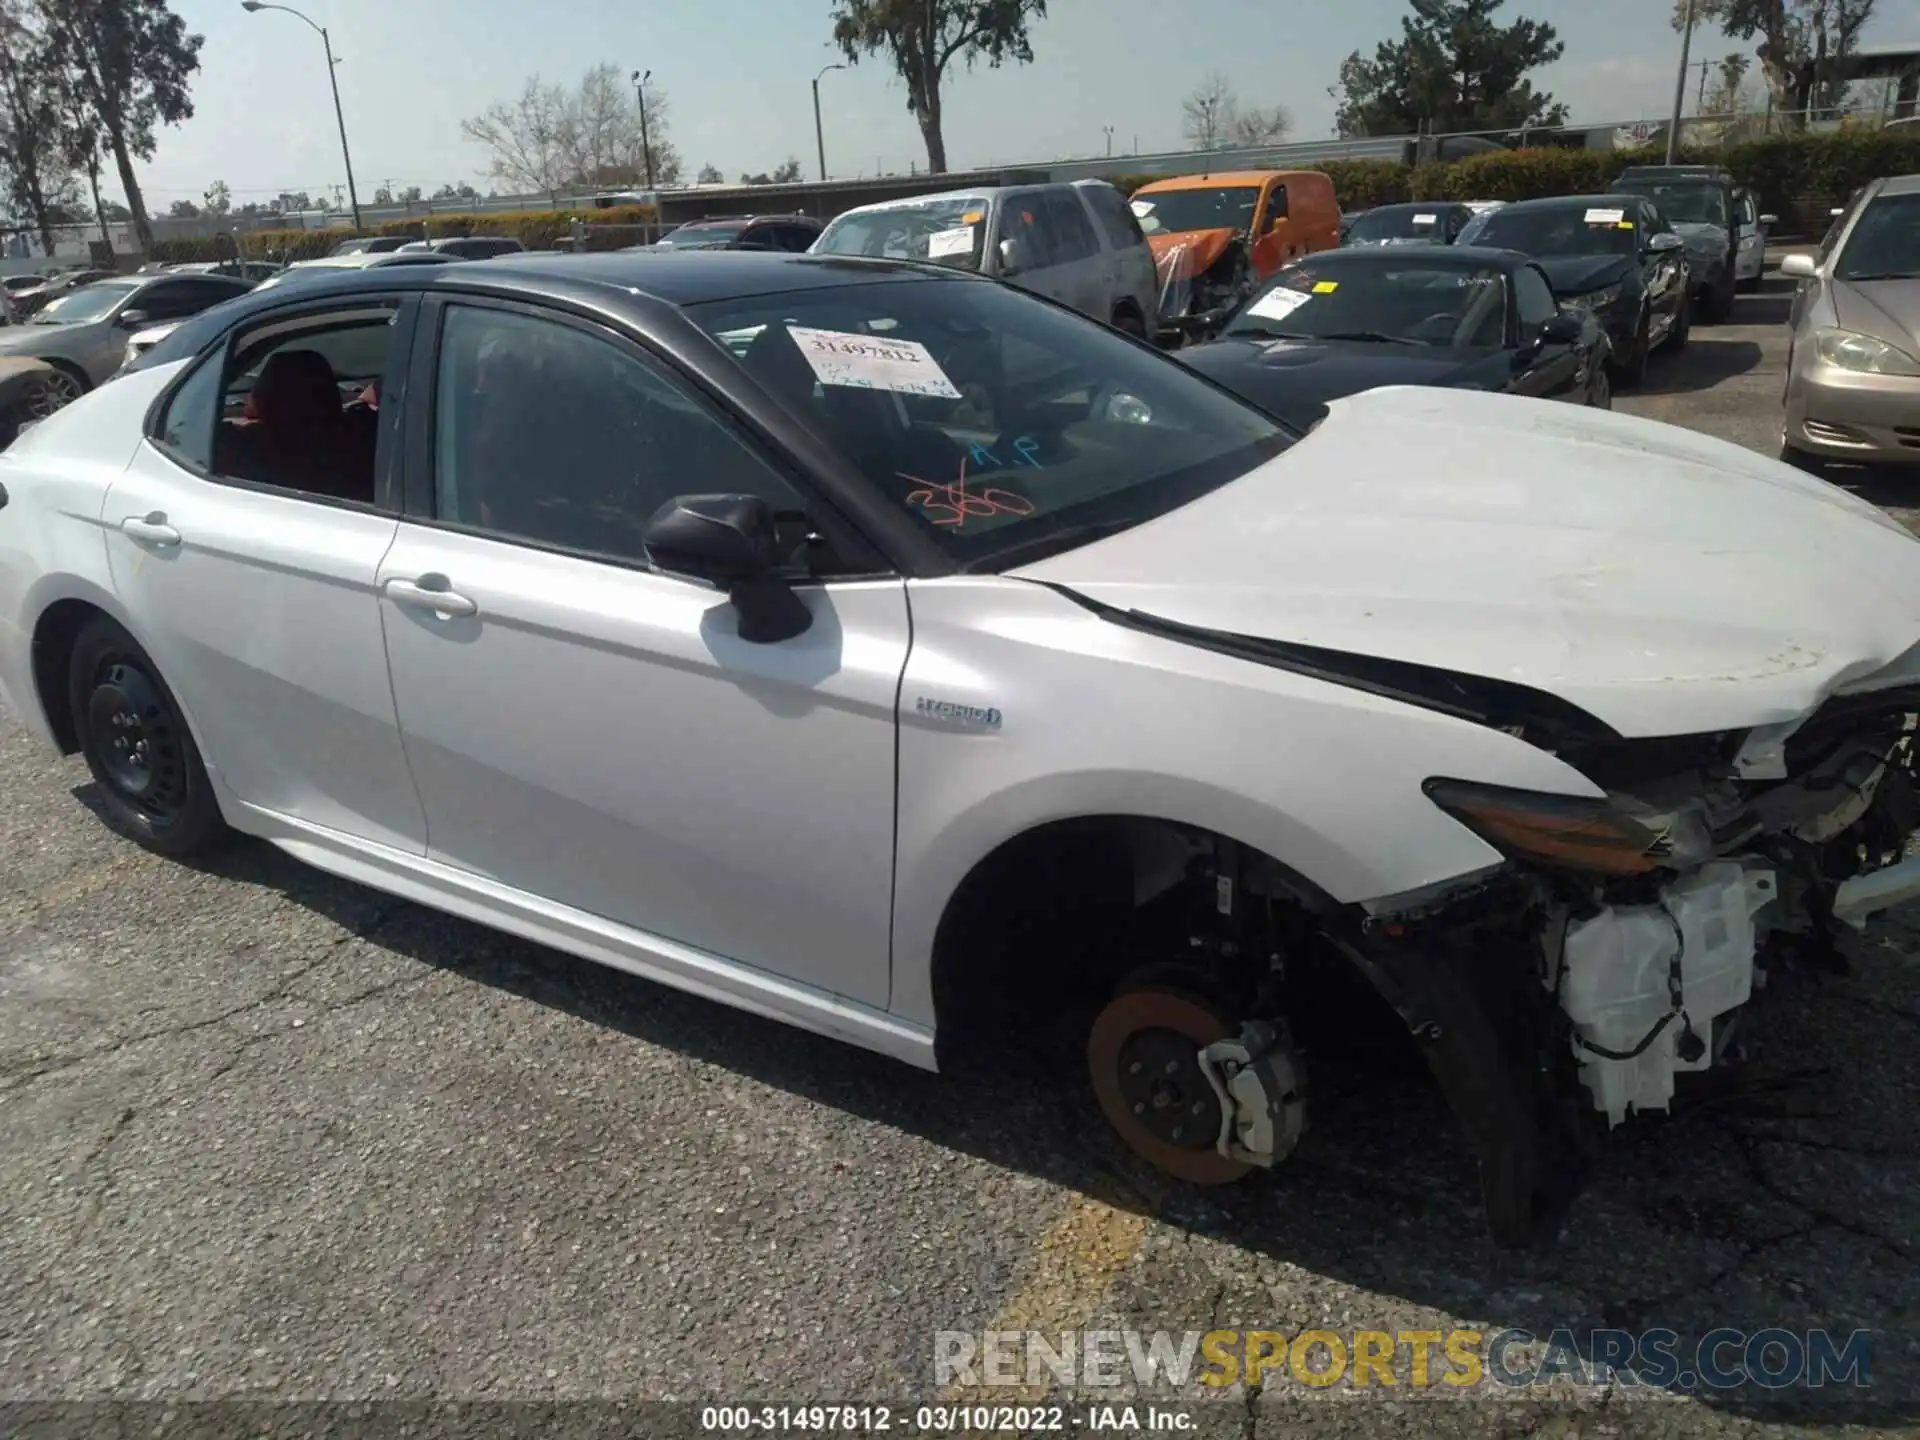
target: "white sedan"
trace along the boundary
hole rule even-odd
[[[1877,508],[1765,457],[1636,418],[1493,394],[1387,387],[1342,400],[1304,437],[1145,346],[991,280],[881,260],[722,253],[582,256],[365,269],[264,290],[181,326],[132,373],[54,414],[0,456],[0,696],[51,750],[83,755],[111,823],[162,854],[190,857],[243,830],[328,871],[693,992],[932,1067],[965,1026],[1049,1022],[1093,999],[1082,1047],[1097,1107],[1138,1157],[1194,1184],[1224,1183],[1286,1159],[1306,1117],[1300,1035],[1338,1030],[1325,974],[1377,988],[1425,1054],[1481,1163],[1492,1233],[1512,1245],[1552,1232],[1581,1179],[1579,1108],[1609,1124],[1671,1104],[1678,1076],[1716,1064],[1780,934],[1821,935],[1920,891],[1920,863],[1898,858],[1915,819],[1909,732],[1920,703],[1920,548]]]

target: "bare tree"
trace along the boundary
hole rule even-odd
[[[602,64],[588,71],[567,103],[561,142],[568,180],[583,181],[590,187],[621,183],[621,173],[630,170],[641,142],[638,109],[625,75],[613,64]]]
[[[1233,143],[1244,147],[1279,144],[1291,130],[1291,118],[1284,106],[1277,104],[1265,109],[1256,106],[1243,109],[1234,106],[1229,130]]]
[[[488,174],[517,189],[551,194],[561,189],[569,176],[569,98],[563,87],[543,85],[536,74],[528,79],[517,101],[494,103],[478,116],[461,121],[462,134],[489,150]]]
[[[1237,107],[1229,81],[1223,73],[1216,71],[1208,74],[1201,84],[1182,103],[1182,134],[1196,149],[1212,150],[1220,147],[1230,132]]]

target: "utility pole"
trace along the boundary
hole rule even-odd
[[[1682,46],[1676,80],[1673,107],[1666,147],[1666,164],[1674,163],[1683,113],[1685,81],[1689,67],[1690,40],[1696,13],[1696,0],[1687,0],[1684,19]]]
[[[1107,158],[1111,158],[1113,151],[1113,139],[1115,127],[1110,124],[1102,127],[1106,142],[1105,151]]]
[[[654,168],[650,145],[644,87],[651,74],[650,70],[633,72],[632,77],[636,90],[642,136],[643,160],[647,188],[651,192],[655,187]]]
[[[1696,116],[1705,115],[1705,92],[1708,78],[1708,74],[1713,62],[1709,60],[1704,60],[1691,67],[1699,69],[1700,75],[1696,105]]]
[[[812,80],[812,94],[816,132],[816,139],[820,180],[824,183],[827,179],[819,86],[820,80],[827,73],[848,68],[843,64],[832,64],[823,68]]]

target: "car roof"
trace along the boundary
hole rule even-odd
[[[1899,196],[1920,193],[1920,173],[1887,178],[1878,193],[1882,196]]]
[[[1455,245],[1447,246],[1436,245],[1423,247],[1343,247],[1314,252],[1293,263],[1308,262],[1317,267],[1332,263],[1355,266],[1422,266],[1493,267],[1511,271],[1530,263],[1527,255],[1505,248]]]
[[[1394,202],[1375,206],[1361,213],[1373,214],[1400,211],[1416,211],[1430,212],[1448,208],[1464,208],[1465,202],[1450,200],[1430,200],[1426,201]]]
[[[949,267],[889,260],[757,251],[713,251],[680,253],[665,251],[591,253],[582,255],[537,252],[469,262],[459,267],[457,280],[468,281],[510,277],[515,284],[534,277],[647,294],[674,305],[909,278],[962,281],[979,278]]]
[[[1629,193],[1604,193],[1589,195],[1563,195],[1512,202],[1502,207],[1498,213],[1506,214],[1518,211],[1541,211],[1566,208],[1619,208],[1624,205],[1646,202],[1647,196]]]
[[[1222,186],[1259,186],[1272,178],[1297,172],[1274,170],[1256,170],[1252,171],[1227,171],[1168,177],[1153,181],[1133,192],[1136,196],[1141,193],[1160,193],[1177,190],[1211,188]]]
[[[1722,167],[1690,165],[1647,165],[1626,167],[1616,179],[1616,183],[1631,180],[1697,180],[1730,183],[1733,178],[1730,171]]]

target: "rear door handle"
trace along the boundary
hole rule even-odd
[[[165,522],[165,516],[158,511],[146,517],[127,517],[122,520],[120,528],[130,538],[159,547],[170,547],[180,545],[183,537],[179,531]]]
[[[415,582],[402,579],[389,579],[383,587],[385,595],[399,603],[430,610],[443,617],[466,617],[475,615],[479,609],[475,601],[449,589],[428,587]]]

